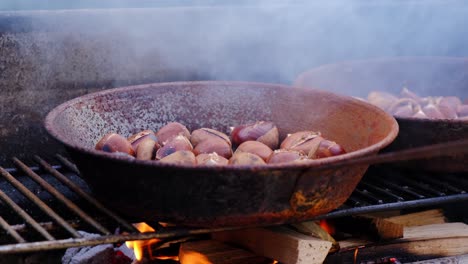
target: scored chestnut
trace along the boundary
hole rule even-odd
[[[142,160],[152,160],[155,158],[156,152],[158,149],[159,144],[157,142],[150,138],[146,138],[142,140],[141,140],[137,147],[135,151],[136,153],[136,158]]]
[[[468,104],[462,104],[464,105],[459,105],[457,108],[457,113],[459,117],[463,118],[468,117]]]
[[[399,99],[395,96],[389,93],[380,91],[373,91],[368,94],[367,100],[371,103],[379,107],[384,110],[387,110],[394,102],[398,100]]]
[[[257,165],[264,165],[266,164],[264,160],[260,157],[257,155],[251,153],[245,152],[238,152],[233,155],[229,161],[230,166],[231,165],[252,165],[250,166]]]
[[[347,153],[346,152],[343,147],[342,147],[335,142],[329,140],[323,139],[320,143],[319,147],[314,151],[309,152],[308,156],[310,159],[314,159],[330,157],[339,155],[343,154]]]
[[[181,135],[177,135],[177,136],[173,138],[169,141],[163,146],[157,150],[156,155],[156,159],[158,160],[163,158],[177,151],[186,150],[190,151],[194,150],[190,142],[185,136]]]
[[[208,153],[204,153],[196,156],[196,161],[197,165],[217,166],[228,165],[229,161],[229,160],[221,156],[216,153],[212,153],[206,154]]]
[[[217,137],[213,137],[213,138],[206,139],[200,142],[194,147],[193,151],[195,155],[210,153],[214,152],[221,156],[226,158],[230,158],[232,155],[232,150],[231,145],[230,145],[223,139]]]
[[[157,131],[156,136],[160,145],[163,146],[168,142],[175,137],[179,135],[185,136],[186,138],[190,138],[190,133],[188,129],[183,125],[177,122],[172,122],[167,124]]]
[[[259,121],[252,124],[242,125],[234,127],[231,133],[231,136],[233,144],[238,146],[239,145],[246,141],[258,141],[263,143],[272,149],[276,149],[278,145],[279,141],[279,134],[278,130],[276,126],[273,122],[265,121]]]
[[[273,152],[267,160],[267,163],[270,164],[293,163],[291,162],[303,162],[308,160],[307,156],[306,156],[302,153],[298,151],[292,150],[281,149],[273,151]]]
[[[156,142],[158,142],[157,138],[155,134],[152,130],[144,130],[134,134],[127,138],[127,139],[131,144],[135,152],[138,146],[142,141],[146,139],[150,139]],[[159,148],[159,143],[155,146]]]
[[[319,133],[312,131],[301,131],[289,135],[284,139],[280,146],[281,149],[284,149],[298,151],[302,153],[307,155],[312,149],[317,149],[320,143],[323,138],[321,137]]]
[[[107,152],[120,152],[128,154],[132,156],[136,155],[131,145],[127,140],[126,138],[116,133],[108,133],[103,137],[99,140],[95,147],[96,150],[99,150]]]
[[[235,152],[245,152],[255,154],[259,156],[260,156],[265,162],[272,153],[274,151],[266,145],[261,142],[257,141],[246,141],[239,145]]]
[[[159,162],[164,163],[168,163],[180,165],[194,165],[196,164],[196,160],[195,156],[192,151],[184,150],[179,150],[159,160]]]
[[[222,139],[223,140],[230,146],[232,145],[230,140],[228,136],[225,134],[219,131],[213,129],[207,128],[202,128],[192,131],[190,138],[190,141],[194,147],[199,143],[205,140],[216,138]]]

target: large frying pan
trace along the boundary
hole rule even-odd
[[[48,114],[44,125],[50,134],[65,145],[75,163],[97,197],[113,209],[137,220],[173,222],[179,224],[197,226],[216,226],[270,224],[300,221],[331,211],[341,205],[350,195],[366,170],[368,165],[357,165],[344,168],[321,171],[316,169],[321,166],[363,156],[374,155],[382,148],[391,143],[398,133],[398,125],[392,117],[376,107],[352,98],[316,90],[298,89],[281,85],[234,82],[183,82],[142,85],[108,90],[83,96],[62,104]],[[144,129],[156,130],[168,122],[177,121],[187,125],[191,130],[206,126],[227,132],[231,126],[258,120],[270,120],[276,123],[283,139],[287,133],[303,130],[321,131],[323,135],[340,143],[349,152],[345,155],[322,159],[301,165],[231,166],[215,167],[169,165],[150,161],[134,160],[94,150],[94,145],[102,135],[114,131],[126,136]]]
[[[299,75],[294,82],[294,86],[305,88],[318,88],[341,94],[366,98],[368,93],[373,90],[388,91],[394,94],[398,94],[404,86],[422,96],[457,96],[463,100],[468,98],[468,58],[438,57],[396,57],[344,62],[326,65],[311,69]],[[468,139],[468,120],[446,119],[424,119],[396,117],[399,125],[399,134],[395,141],[385,150],[392,151],[458,140]],[[454,154],[449,156],[401,162],[397,165],[419,170],[437,171],[468,172],[468,154]]]

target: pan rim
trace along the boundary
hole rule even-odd
[[[233,81],[183,81],[181,82],[173,82],[151,83],[130,86],[120,87],[90,93],[67,101],[55,107],[47,114],[44,120],[44,126],[47,132],[56,140],[65,146],[73,149],[98,159],[109,159],[116,162],[148,167],[173,169],[177,170],[198,171],[257,171],[290,170],[319,169],[323,166],[343,160],[361,157],[368,155],[372,155],[390,144],[395,139],[398,134],[399,130],[398,124],[395,118],[376,106],[358,99],[349,96],[337,94],[319,89],[301,88],[282,84],[259,82]],[[54,122],[57,116],[68,108],[78,103],[91,99],[98,95],[123,92],[131,90],[147,89],[151,87],[185,86],[187,85],[218,85],[237,86],[242,85],[255,86],[266,88],[294,89],[299,91],[308,92],[316,91],[325,94],[329,94],[334,97],[343,99],[371,109],[380,114],[386,119],[385,121],[391,123],[391,127],[389,133],[378,142],[369,146],[337,156],[313,160],[302,163],[271,164],[252,166],[219,166],[187,165],[180,165],[139,160],[104,152],[70,143],[67,138],[59,133],[55,127]]]

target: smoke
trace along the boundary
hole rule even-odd
[[[379,57],[408,56],[467,56],[468,28],[464,26],[468,19],[468,12],[462,3],[447,1],[326,1],[320,3],[304,1],[282,1],[228,2],[222,5],[206,1],[179,1],[171,6],[166,2],[159,8],[83,10],[46,12],[39,16],[33,15],[32,30],[52,32],[47,36],[54,45],[64,45],[65,58],[74,52],[74,46],[89,53],[87,58],[73,58],[67,63],[85,65],[103,70],[97,78],[120,80],[145,80],[156,74],[169,69],[175,72],[189,74],[183,79],[191,77],[230,80],[247,80],[291,83],[298,74],[309,68],[338,61]],[[42,53],[54,52],[44,42]],[[127,7],[128,2],[118,1],[116,7]],[[142,6],[151,6],[150,2],[143,2]]]

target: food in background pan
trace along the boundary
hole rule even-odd
[[[457,119],[468,120],[468,104],[466,99],[464,103],[458,97],[452,96],[433,96],[421,97],[404,87],[398,96],[386,92],[378,91],[373,91],[368,94],[367,100],[371,103],[381,108],[391,114],[398,117],[426,118],[431,119]]]
[[[175,122],[169,123],[156,132],[145,130],[132,135],[126,138],[116,133],[111,133],[104,135],[94,147],[98,150],[114,153],[142,160],[154,160],[158,162],[188,165],[211,165],[215,166],[226,165],[256,165],[301,162],[343,154],[347,152],[337,143],[326,139],[318,132],[308,131],[301,131],[290,134],[280,143],[278,130],[274,122],[262,121],[233,127],[230,136],[210,128],[200,128],[191,132],[182,124]]]

